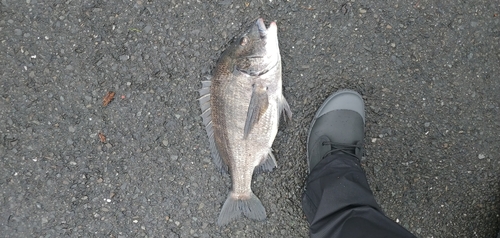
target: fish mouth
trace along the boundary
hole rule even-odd
[[[266,34],[267,29],[264,22],[262,18],[259,18],[256,22],[257,27],[261,35],[261,36],[265,36]]]
[[[255,23],[259,31],[261,37],[265,37],[267,34],[269,29],[270,30],[277,30],[277,26],[275,21],[271,22],[269,26],[269,28],[267,28],[264,22],[263,18],[258,18],[260,19],[257,19],[256,23]]]

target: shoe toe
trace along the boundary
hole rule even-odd
[[[321,136],[326,135],[331,141],[335,143],[346,144],[356,144],[364,139],[364,123],[362,117],[357,112],[350,110],[341,109],[337,110],[331,111],[325,114],[318,118],[312,127],[310,135],[310,139],[315,139]]]
[[[361,116],[364,123],[365,119],[365,111],[364,102],[361,95],[354,91],[350,90],[341,90],[328,97],[322,105],[318,110],[315,118],[318,118],[327,113],[336,110],[342,110],[342,109],[355,111]]]

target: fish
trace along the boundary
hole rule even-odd
[[[199,101],[202,112],[201,116],[209,139],[211,153],[214,163],[219,169],[230,173],[232,184],[229,194],[221,209],[217,222],[220,227],[242,216],[255,220],[262,221],[266,219],[266,211],[262,203],[256,195],[252,192],[251,183],[254,172],[272,171],[277,165],[271,147],[277,133],[280,119],[283,111],[291,121],[292,115],[290,107],[282,92],[282,69],[278,38],[278,29],[275,20],[266,27],[264,19],[260,18],[253,24],[240,37],[235,37],[217,61],[211,77],[202,82]]]

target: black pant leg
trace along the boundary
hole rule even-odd
[[[323,159],[311,172],[308,179],[302,202],[303,208],[310,225],[310,231],[311,237],[347,237],[351,238],[360,237],[416,237],[404,228],[384,215],[376,202],[370,189],[364,172],[354,157],[338,152]]]

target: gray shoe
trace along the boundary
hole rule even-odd
[[[328,97],[318,110],[311,124],[308,135],[307,144],[307,159],[309,168],[309,172],[327,155],[337,152],[342,152],[351,155],[359,161],[362,155],[364,135],[365,113],[365,109],[363,99],[357,92],[350,90],[340,90]]]

